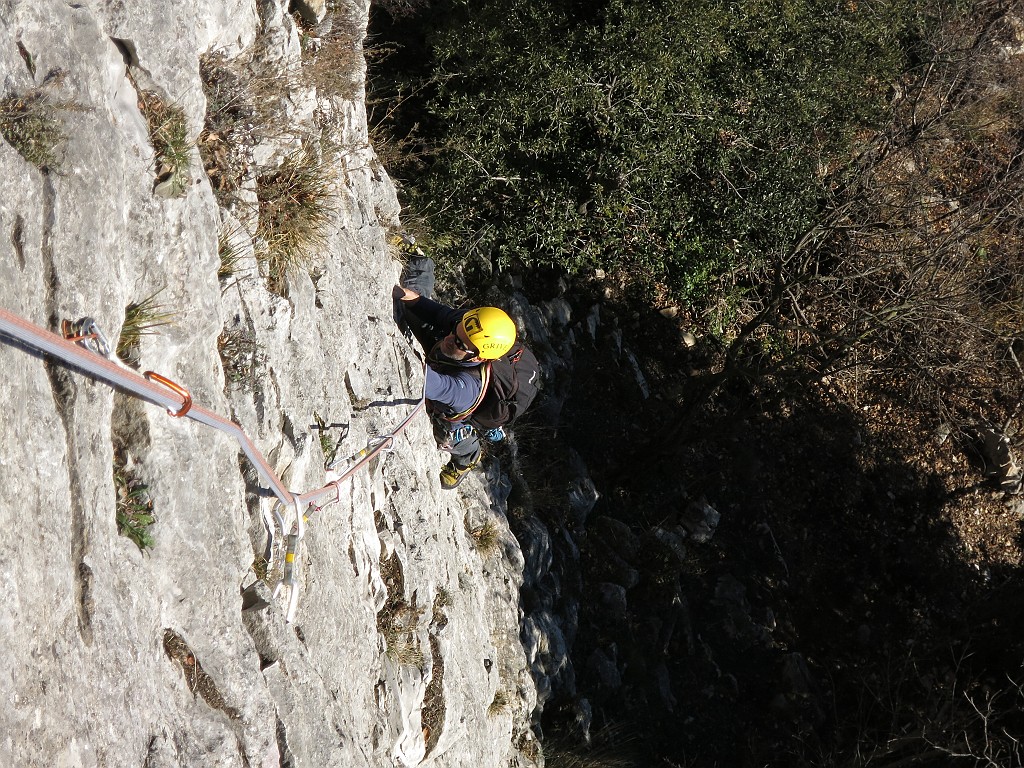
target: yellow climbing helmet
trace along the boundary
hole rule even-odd
[[[499,358],[509,351],[515,343],[517,334],[514,321],[501,309],[494,307],[481,307],[468,311],[462,318],[462,326],[468,338],[478,351],[481,359],[492,360]]]

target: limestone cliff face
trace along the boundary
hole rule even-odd
[[[180,419],[6,339],[0,344],[0,519],[7,534],[0,543],[0,766],[492,766],[532,764],[529,718],[537,699],[519,635],[518,593],[524,561],[500,508],[476,476],[458,493],[441,493],[435,477],[440,464],[425,417],[416,419],[387,452],[342,485],[336,501],[311,512],[305,539],[298,613],[288,624],[282,598],[261,582],[265,510],[274,503],[230,436],[186,418]],[[63,320],[91,316],[110,339],[118,339],[128,306],[155,294],[174,320],[142,338],[138,364],[186,385],[196,402],[241,424],[287,487],[301,493],[325,485],[324,453],[316,418],[345,457],[402,420],[420,396],[420,362],[393,326],[390,290],[401,267],[388,253],[386,234],[400,218],[394,190],[369,147],[362,93],[324,106],[309,92],[293,106],[296,122],[330,111],[341,145],[336,217],[311,270],[289,272],[285,291],[269,292],[248,241],[235,244],[241,266],[228,279],[218,278],[221,234],[252,226],[252,212],[222,210],[194,147],[183,195],[155,195],[154,151],[138,103],[139,82],[184,110],[193,140],[199,135],[207,106],[199,72],[200,56],[216,50],[230,61],[269,39],[284,66],[299,66],[298,34],[290,15],[276,2],[160,0],[139,3],[17,1],[0,4],[0,67],[5,95],[31,93],[50,76],[67,138],[60,166],[43,172],[6,141],[0,143],[0,307],[52,331]],[[117,531],[114,457],[148,489],[156,519],[145,551]],[[252,377],[243,385],[225,376],[217,341],[232,338],[248,340]],[[497,528],[497,546],[481,548],[467,531],[489,523]],[[350,14],[365,27],[368,6],[355,0]],[[269,162],[275,147],[265,144],[255,151]]]

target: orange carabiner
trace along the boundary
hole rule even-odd
[[[144,371],[143,376],[148,380],[152,380],[163,385],[177,394],[183,399],[181,408],[176,412],[168,408],[167,411],[169,415],[178,418],[185,416],[192,406],[192,396],[185,388],[171,380],[153,371]]]
[[[74,323],[69,320],[65,319],[61,321],[61,334],[67,341],[76,342],[96,338],[96,333],[82,333],[79,329],[80,323]]]

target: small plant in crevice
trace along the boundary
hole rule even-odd
[[[451,594],[444,586],[438,588],[434,598],[432,608],[431,627],[436,630],[442,629],[448,624],[449,620],[447,613],[447,609],[453,605],[453,600]]]
[[[482,555],[486,556],[494,552],[497,548],[500,540],[498,528],[493,521],[489,520],[480,525],[469,529],[470,538],[474,548]]]
[[[401,665],[418,667],[422,667],[425,659],[423,652],[420,648],[415,636],[406,631],[396,631],[385,636],[387,647],[386,652],[389,658]]]
[[[444,659],[440,651],[440,645],[436,637],[431,635],[429,639],[432,658],[431,677],[424,694],[421,717],[425,738],[425,754],[429,755],[436,746],[440,738],[445,720],[447,707],[444,695],[444,686],[445,666]]]
[[[281,115],[281,103],[287,101],[288,85],[292,79],[289,75],[275,72],[265,76],[254,73],[244,60],[231,60],[222,54],[214,52],[200,57],[199,65],[201,82],[207,105],[204,124],[197,143],[204,168],[219,203],[228,209],[240,202],[237,193],[249,187],[254,178],[254,149],[260,141],[275,138],[278,134],[291,135]]]
[[[329,432],[330,428],[319,414],[314,411],[313,415],[316,425],[320,446],[326,463],[330,463],[334,458],[340,445],[334,441]]]
[[[400,559],[395,553],[389,558],[381,557],[380,565],[381,577],[388,591],[388,599],[377,615],[377,626],[386,643],[385,654],[396,663],[403,665],[422,667],[425,659],[416,635],[423,610],[404,598],[404,576]]]
[[[151,141],[156,157],[156,183],[153,192],[164,197],[177,197],[183,195],[190,183],[191,152],[195,142],[190,141],[186,115],[179,106],[167,103],[153,91],[141,90],[137,88],[139,108],[147,122]]]
[[[436,615],[443,608],[450,607],[453,603],[453,599],[449,590],[445,586],[440,586],[437,590],[434,603],[434,610]]]
[[[494,697],[487,710],[488,716],[493,717],[499,715],[509,707],[509,700],[507,692],[503,689],[498,689],[495,693]]]
[[[218,279],[226,281],[240,274],[245,259],[246,251],[245,244],[241,241],[242,237],[248,240],[248,235],[243,228],[239,227],[230,230],[225,229],[220,232],[218,238],[218,255],[219,259],[218,274]]]
[[[70,102],[52,99],[48,92],[63,80],[63,72],[56,70],[47,77],[42,86],[22,94],[13,94],[0,98],[0,135],[28,162],[45,172],[57,169],[62,161],[64,147],[68,137],[60,115],[64,111],[84,111],[82,106]]]
[[[225,381],[228,386],[234,386],[244,391],[251,391],[256,381],[256,372],[265,362],[265,356],[259,346],[253,331],[247,328],[233,328],[222,331],[217,340],[217,347],[225,377]]]
[[[354,13],[350,4],[328,0],[326,18],[314,27],[300,18],[299,26],[306,29],[302,37],[303,61],[302,76],[307,83],[317,89],[319,95],[329,98],[336,97],[352,101],[362,94],[365,66],[365,61],[362,43],[365,31],[362,20]]]
[[[201,697],[205,703],[213,709],[221,711],[232,720],[238,720],[241,715],[236,708],[229,706],[212,677],[205,670],[193,651],[182,637],[172,629],[164,629],[163,646],[167,658],[181,667],[189,691],[195,696]]]
[[[270,574],[268,559],[263,555],[255,556],[251,566],[254,575],[261,581],[267,581]]]
[[[113,475],[116,497],[116,521],[119,534],[125,536],[134,542],[143,551],[153,547],[155,542],[149,530],[156,520],[148,487],[132,476],[129,470],[115,457]]]
[[[157,291],[140,301],[128,304],[125,309],[125,317],[116,347],[116,354],[124,363],[138,369],[141,352],[141,340],[143,336],[157,333],[157,328],[171,324],[176,314],[157,301],[161,291]]]
[[[259,203],[259,222],[256,233],[259,246],[258,256],[264,268],[270,290],[282,295],[286,287],[287,273],[293,269],[308,269],[314,256],[328,245],[329,229],[336,209],[335,190],[335,170],[327,154],[307,139],[301,147],[284,158],[278,167],[261,172],[257,177],[257,195]]]

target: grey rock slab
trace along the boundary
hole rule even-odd
[[[187,418],[180,419],[8,342],[0,343],[0,463],[7,491],[0,498],[0,522],[13,534],[0,543],[0,624],[6,655],[0,678],[0,764],[32,768],[56,765],[244,766],[530,765],[515,745],[527,737],[537,698],[519,633],[518,595],[525,567],[522,553],[476,475],[455,495],[440,491],[436,477],[441,464],[426,417],[417,418],[386,452],[312,511],[302,550],[299,608],[294,623],[285,622],[283,596],[256,582],[254,573],[265,539],[261,513],[272,505],[233,438]],[[329,481],[313,414],[322,416],[345,457],[392,428],[416,405],[423,382],[420,361],[392,326],[390,290],[400,268],[389,256],[385,237],[401,213],[393,187],[368,143],[363,101],[318,105],[312,93],[298,94],[292,112],[298,134],[317,105],[334,116],[342,146],[337,219],[309,271],[290,273],[286,298],[268,292],[250,248],[243,249],[248,268],[228,284],[218,281],[218,236],[240,218],[221,210],[194,154],[191,181],[180,198],[154,196],[153,152],[128,72],[185,110],[193,136],[202,127],[205,102],[198,74],[198,57],[211,50],[249,55],[259,33],[277,41],[263,50],[288,65],[298,65],[297,35],[283,2],[67,3],[10,3],[0,10],[0,64],[7,93],[27,91],[53,68],[67,73],[54,96],[81,106],[62,115],[68,139],[61,171],[45,175],[0,141],[0,306],[46,328],[89,314],[112,341],[119,336],[127,305],[156,294],[174,321],[142,339],[139,363],[186,386],[197,404],[240,424],[288,488],[305,493]],[[387,658],[376,616],[390,596],[380,568],[382,520],[390,551],[403,563],[402,598],[426,609],[415,634],[426,658],[421,666],[396,666]],[[131,469],[148,486],[156,517],[153,546],[144,552],[117,530],[113,473],[114,442],[128,449]],[[224,327],[249,333],[260,356],[246,387],[226,380],[217,351]],[[474,549],[464,522],[469,514],[498,522],[502,547],[486,558]],[[430,614],[441,591],[448,596],[442,620]],[[35,77],[17,51],[19,40],[34,57]],[[429,715],[438,720],[428,738],[421,727]],[[351,10],[365,21],[367,2]],[[172,653],[168,636],[188,652]],[[446,704],[439,719],[435,694]]]

